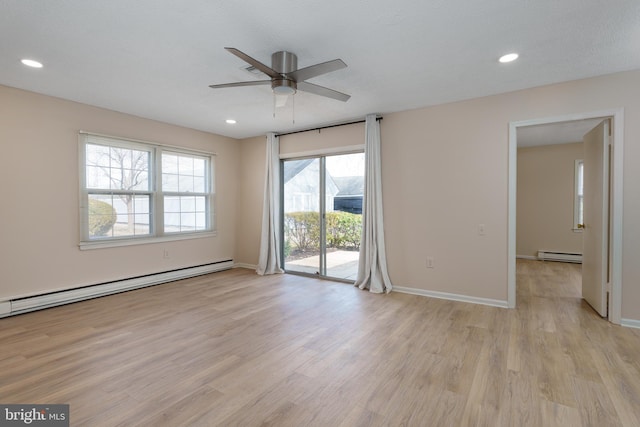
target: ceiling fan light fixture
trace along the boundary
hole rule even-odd
[[[285,86],[278,86],[274,88],[273,87],[273,92],[277,95],[292,95],[296,93],[296,90],[291,87]]]
[[[297,90],[297,86],[295,81],[287,79],[274,79],[272,82],[272,89],[275,95],[291,95],[295,94]]]

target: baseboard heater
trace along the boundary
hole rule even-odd
[[[217,262],[174,270],[115,281],[92,285],[61,291],[15,299],[7,301],[0,302],[0,317],[4,317],[52,307],[127,291],[211,273],[232,268],[234,264],[231,259]]]
[[[539,250],[536,257],[540,260],[549,261],[554,261],[576,263],[582,263],[582,254],[577,253],[555,252],[549,251],[545,251]]]

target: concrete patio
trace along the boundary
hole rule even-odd
[[[337,250],[332,252],[328,252],[326,257],[327,269],[327,276],[330,277],[355,281],[358,270],[359,251],[351,251]],[[319,255],[312,256],[292,261],[285,261],[285,269],[289,271],[301,272],[311,274],[318,274],[320,259]]]

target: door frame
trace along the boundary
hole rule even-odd
[[[508,308],[516,308],[516,208],[517,186],[517,129],[521,127],[597,118],[612,118],[612,152],[610,176],[612,181],[610,185],[611,191],[610,239],[611,243],[611,284],[609,298],[609,321],[616,324],[621,324],[622,286],[622,260],[623,178],[624,115],[624,108],[613,109],[526,120],[509,122],[508,171],[508,210],[507,277],[508,281],[507,298]]]

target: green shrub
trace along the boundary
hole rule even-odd
[[[89,199],[88,215],[89,227],[89,233],[91,237],[99,236],[103,236],[111,230],[116,221],[117,217],[115,209],[109,204],[99,200]]]
[[[292,248],[291,247],[291,243],[289,239],[286,239],[284,245],[284,257],[287,258],[290,256]]]
[[[301,251],[318,250],[320,241],[320,218],[318,212],[293,212],[285,214],[284,224],[285,232],[285,253],[295,250]],[[331,248],[359,250],[362,226],[362,215],[338,211],[325,213],[326,235],[327,247]]]
[[[326,213],[326,224],[327,246],[343,249],[348,249],[359,250],[361,238],[362,226],[362,215],[339,211]]]
[[[295,249],[300,251],[315,250],[319,250],[320,224],[320,217],[318,212],[293,212],[285,214],[284,225],[286,238]]]

